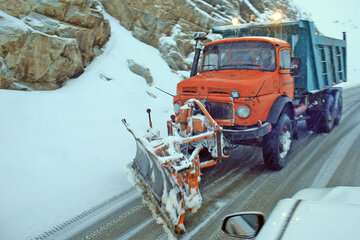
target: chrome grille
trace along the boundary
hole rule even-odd
[[[208,88],[208,94],[224,95],[230,96],[231,93],[227,90],[220,88]]]
[[[189,95],[193,95],[197,93],[197,88],[195,87],[183,87],[182,89],[182,93],[186,95],[191,94]]]
[[[224,120],[229,120],[233,118],[233,108],[232,104],[227,103],[211,102],[206,102],[205,104],[206,108],[209,112],[211,116],[215,119]]]

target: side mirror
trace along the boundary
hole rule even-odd
[[[195,40],[196,41],[195,46],[195,52],[192,66],[190,75],[191,77],[195,76],[198,72],[199,59],[201,54],[202,47],[202,43],[201,43],[204,39],[205,41],[208,34],[204,32],[197,32],[195,33],[194,33],[193,37]]]
[[[301,63],[300,58],[294,57],[292,57],[291,60],[291,65],[290,72],[291,70],[291,75],[296,76],[298,75],[300,71]]]
[[[207,39],[207,35],[209,35],[205,32],[195,32],[193,35],[193,39],[197,41],[202,41]]]
[[[263,214],[259,212],[244,212],[240,213],[237,213],[226,216],[223,221],[221,230],[228,236],[243,239],[251,239],[255,238],[260,231],[265,222],[265,218]]]

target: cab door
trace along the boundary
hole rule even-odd
[[[294,98],[294,80],[292,76],[291,75],[291,52],[290,48],[282,48],[281,47],[279,57],[280,55],[280,60],[279,81],[279,92],[281,95],[285,95],[292,99]]]

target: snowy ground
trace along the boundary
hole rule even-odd
[[[133,74],[127,68],[127,59],[132,59],[151,69],[156,85],[173,93],[179,76],[171,72],[157,50],[142,43],[135,39],[112,18],[108,17],[111,23],[112,36],[103,54],[94,61],[79,78],[71,81],[59,90],[46,92],[36,92],[0,91],[0,108],[2,112],[0,119],[0,197],[0,239],[22,239],[32,237],[72,217],[129,188],[131,184],[128,180],[126,165],[131,161],[135,152],[135,143],[120,122],[124,117],[135,127],[141,131],[145,131],[147,124],[146,107],[152,107],[155,126],[163,126],[172,109],[172,98],[147,86],[144,79]],[[154,93],[158,99],[149,96],[146,91]],[[113,79],[109,82],[103,78],[102,74]]]
[[[135,39],[112,18],[108,16],[112,29],[112,37],[105,50],[104,54],[95,60],[81,77],[70,82],[60,90],[48,92],[21,92],[0,90],[0,108],[3,114],[0,118],[0,213],[0,239],[22,239],[32,237],[129,188],[131,184],[128,180],[126,167],[133,157],[135,150],[134,142],[121,124],[121,119],[125,117],[138,131],[146,131],[146,116],[145,111],[148,106],[153,109],[154,125],[164,128],[164,122],[172,111],[171,98],[146,85],[145,80],[133,74],[128,70],[126,60],[132,59],[151,69],[157,86],[174,93],[178,76],[172,72],[161,58],[157,50],[142,43]],[[360,11],[358,3],[354,0],[347,2],[340,8],[337,0],[324,1],[294,0],[300,5],[312,13],[312,18],[324,34],[340,38],[342,31],[348,31],[349,81],[345,86],[360,84],[360,79],[354,78],[360,74],[360,68],[356,63],[356,58],[360,53],[360,20],[354,20]],[[157,98],[150,97],[145,91],[151,91]],[[112,80],[105,80],[104,75]],[[324,3],[327,7],[324,12]]]

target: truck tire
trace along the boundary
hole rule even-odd
[[[285,112],[281,114],[277,123],[270,133],[264,136],[263,141],[263,145],[262,147],[264,163],[267,168],[273,170],[281,170],[286,164],[286,158],[290,150],[292,142],[292,123],[290,118],[288,114]]]
[[[342,92],[336,89],[330,92],[332,93],[327,95],[326,102],[325,106],[323,119],[324,119],[323,123],[324,123],[321,127],[321,132],[323,132],[327,133],[331,132],[333,128],[339,124],[341,119],[342,113],[343,104],[342,103]]]
[[[306,121],[307,126],[308,130],[314,131],[316,133],[327,133],[331,132],[334,127],[339,123],[341,117],[342,109],[342,99],[340,104],[339,106],[339,101],[336,107],[335,104],[335,98],[333,94],[326,94],[324,98],[325,99],[325,103],[323,104],[321,109],[316,111],[312,111],[308,113],[308,118]]]
[[[312,112],[308,112],[306,121],[306,125],[308,130],[317,133],[320,131],[320,127],[321,116],[320,111],[310,111]]]
[[[335,118],[336,114],[335,107],[335,98],[332,94],[328,94],[326,98],[326,103],[324,104],[324,108],[322,112],[322,120],[320,123],[320,132],[327,133],[331,132],[335,125]]]
[[[334,121],[334,125],[337,126],[338,126],[340,122],[342,117],[343,103],[342,93],[340,92],[338,97],[337,106],[335,106],[335,110],[336,112]]]

